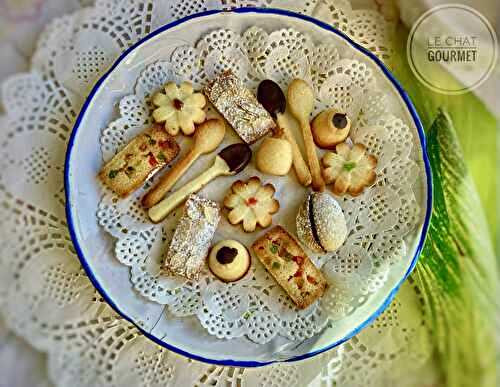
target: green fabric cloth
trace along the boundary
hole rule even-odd
[[[496,213],[497,139],[498,122],[496,118],[487,108],[484,103],[471,92],[461,95],[452,96],[437,93],[429,89],[419,82],[412,72],[408,63],[406,53],[406,44],[409,31],[403,24],[397,26],[395,45],[395,54],[393,60],[390,64],[394,74],[408,93],[415,105],[426,131],[428,131],[437,114],[438,108],[442,108],[446,110],[454,124],[463,152],[464,159],[478,190],[487,218],[491,236],[495,236],[497,229]],[[442,78],[448,78],[450,83],[456,81],[443,69],[439,75]]]
[[[421,257],[412,276],[421,292],[427,324],[434,341],[437,365],[441,372],[443,384],[449,387],[496,387],[495,316],[498,272],[491,236],[496,234],[496,152],[497,120],[473,93],[456,96],[438,94],[427,88],[415,78],[407,62],[406,51],[407,28],[399,25],[396,35],[396,56],[391,64],[394,73],[412,99],[423,122],[428,143],[428,153],[433,173],[434,193],[434,203],[429,233]],[[457,82],[443,70],[440,76],[448,78],[450,82]]]

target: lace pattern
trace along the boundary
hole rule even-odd
[[[401,379],[395,370],[405,370],[405,385],[419,385],[422,380],[419,371],[430,356],[430,347],[421,344],[427,337],[416,293],[409,282],[404,284],[396,301],[376,322],[347,343],[323,355],[302,363],[275,365],[258,370],[214,366],[192,361],[156,346],[120,317],[102,300],[82,271],[70,241],[65,222],[62,174],[66,142],[83,100],[92,84],[120,52],[154,29],[175,19],[199,11],[237,6],[264,6],[281,7],[309,14],[334,25],[386,60],[392,51],[389,37],[390,27],[374,10],[353,10],[348,0],[314,0],[306,2],[284,1],[194,0],[190,1],[150,0],[133,1],[115,0],[98,0],[95,5],[55,20],[40,36],[29,73],[15,75],[2,85],[2,100],[6,114],[0,117],[1,158],[0,191],[0,224],[3,235],[0,257],[0,311],[8,327],[36,348],[47,353],[50,379],[58,386],[193,385],[240,384],[244,386],[296,386],[300,385],[331,386],[341,383],[347,386],[359,386],[361,381],[372,385],[401,386]],[[345,256],[332,261],[332,279],[338,284],[337,291],[343,293],[342,280],[353,281],[357,274],[347,275],[356,270],[361,260]],[[197,291],[189,291],[173,299],[159,298],[159,302],[168,302],[177,315],[194,313],[200,309],[200,298],[192,297]],[[132,249],[124,264],[134,267],[145,259],[145,251],[136,248],[134,237],[125,238],[110,224],[114,236],[118,238],[117,249]],[[358,126],[383,115],[380,95],[373,94],[365,100],[364,108],[358,117]],[[122,124],[118,123],[116,136],[102,152],[107,159],[125,138]],[[123,102],[122,118],[133,119],[126,109],[138,108],[145,95],[138,84],[135,93],[140,99]],[[331,63],[320,61],[329,68],[340,59],[340,53],[328,52],[326,47],[316,46],[313,53],[331,59]],[[336,309],[339,316],[349,313],[351,294],[329,307],[332,314]],[[139,233],[145,241],[141,246],[148,246],[156,239],[155,230],[145,229]],[[310,68],[313,84],[322,84],[324,69]],[[172,61],[190,63],[194,51],[178,51],[179,58]],[[356,207],[345,200],[343,211],[357,213]],[[132,121],[137,124],[148,116],[145,110]],[[258,308],[261,300],[249,299],[250,306]],[[131,278],[140,281],[140,274],[131,269]],[[400,211],[400,216],[411,216],[411,212]],[[96,61],[88,61],[89,54],[96,55]],[[354,258],[357,249],[352,247],[349,253]],[[154,86],[144,86],[143,90],[155,90]]]
[[[138,78],[134,94],[125,97],[119,102],[120,117],[104,129],[101,139],[104,160],[108,159],[140,129],[151,123],[148,99],[167,82],[189,80],[198,88],[221,71],[231,69],[253,89],[263,79],[269,78],[279,82],[284,90],[294,77],[305,78],[311,83],[317,95],[314,114],[331,105],[331,101],[349,112],[355,124],[351,141],[363,143],[378,160],[376,185],[358,197],[337,197],[347,215],[349,236],[346,242],[333,256],[315,256],[316,261],[335,285],[341,276],[342,289],[332,285],[326,298],[305,311],[298,311],[257,263],[245,280],[233,285],[222,285],[207,270],[203,273],[199,284],[166,275],[159,269],[179,214],[170,217],[163,226],[152,226],[140,204],[143,190],[124,201],[117,201],[107,192],[103,198],[97,216],[101,225],[116,238],[115,255],[120,262],[130,267],[132,282],[137,292],[151,300],[168,306],[171,313],[178,317],[195,315],[206,330],[220,339],[230,339],[245,336],[255,342],[263,344],[280,335],[292,340],[304,340],[321,331],[330,319],[338,320],[353,312],[385,283],[391,266],[405,257],[407,250],[404,238],[420,220],[419,205],[412,190],[413,182],[423,176],[411,155],[416,136],[402,119],[392,113],[399,106],[390,103],[388,94],[379,88],[372,69],[363,61],[342,57],[335,42],[316,45],[310,37],[292,28],[277,30],[269,33],[258,27],[252,27],[240,35],[231,30],[219,29],[202,36],[196,44],[176,47],[169,61],[158,61],[147,66]],[[280,193],[300,190],[298,184],[289,179],[284,183],[275,179],[274,183]],[[223,224],[218,236],[234,232],[244,234]],[[209,185],[202,193],[221,199],[218,191],[214,196]],[[285,196],[279,197],[286,212],[287,203]],[[249,166],[248,176],[258,172]]]

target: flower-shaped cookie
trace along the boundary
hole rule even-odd
[[[165,123],[165,127],[168,133],[174,136],[178,134],[180,129],[186,135],[190,135],[194,133],[195,129],[195,124],[201,124],[205,119],[205,113],[203,109],[206,104],[206,99],[204,95],[194,91],[191,83],[187,82],[183,82],[178,86],[173,82],[169,82],[164,86],[165,94],[159,93],[154,96],[152,102],[157,107],[153,112],[153,119],[159,123]]]
[[[322,160],[324,168],[323,172],[323,176],[327,184],[333,184],[332,191],[338,195],[348,193],[353,196],[357,196],[368,186],[374,183],[376,177],[375,168],[377,164],[377,159],[372,155],[366,154],[367,148],[361,144],[356,144],[351,148],[345,143],[341,143],[336,146],[336,152],[327,152],[324,156]]]
[[[226,196],[224,200],[224,206],[231,210],[228,215],[229,222],[234,225],[243,222],[243,228],[245,232],[251,232],[255,231],[257,224],[264,228],[270,226],[272,222],[272,214],[276,213],[280,207],[279,202],[273,198],[275,191],[274,185],[270,184],[262,185],[259,178],[254,176],[245,182],[239,180],[233,183],[230,191]]]

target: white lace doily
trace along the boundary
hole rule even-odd
[[[353,11],[348,1],[322,0],[304,2],[286,1],[213,1],[103,0],[93,6],[56,20],[41,35],[30,72],[12,77],[2,85],[2,99],[6,114],[0,117],[1,152],[0,165],[0,224],[2,228],[0,259],[0,311],[8,327],[38,349],[48,354],[50,379],[58,386],[192,385],[293,386],[331,386],[341,383],[346,386],[373,385],[422,385],[421,370],[429,358],[430,348],[417,295],[410,283],[404,284],[395,302],[375,323],[346,344],[312,360],[288,365],[280,364],[257,370],[213,366],[191,361],[157,346],[144,337],[130,324],[115,314],[96,292],[80,267],[67,232],[64,213],[63,168],[66,143],[83,99],[94,82],[120,52],[154,29],[177,18],[198,11],[235,5],[259,5],[288,8],[312,15],[334,25],[383,57],[390,56],[389,26],[380,14],[372,10]]]

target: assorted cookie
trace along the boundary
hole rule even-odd
[[[344,242],[347,236],[347,229],[345,217],[341,207],[333,197],[326,193],[312,192],[308,196],[299,209],[296,219],[297,234],[301,242],[310,249],[317,253],[321,253],[332,252],[338,249]]]
[[[224,240],[217,243],[211,250],[207,261],[210,271],[223,282],[234,282],[239,280],[244,277],[250,268],[251,264],[251,257],[246,247],[239,242],[234,240]]]
[[[288,124],[288,121],[284,119],[284,115],[286,108],[286,97],[278,84],[271,80],[267,79],[260,82],[257,91],[257,99],[275,120],[281,133],[282,137],[288,141],[291,147],[294,167],[298,182],[302,185],[307,187],[311,184],[312,178],[308,167],[302,155],[298,144]]]
[[[361,194],[365,187],[371,186],[376,181],[376,174],[375,170],[377,163],[376,157],[367,153],[367,148],[362,144],[355,144],[351,147],[345,143],[341,143],[336,146],[335,152],[327,152],[322,159],[323,167],[324,165],[323,175],[327,184],[333,184],[332,191],[337,195],[348,193],[353,196]]]
[[[313,192],[309,193],[300,207],[296,217],[297,236],[301,243],[314,253],[323,254],[337,250],[345,241],[348,233],[345,216],[339,204],[330,194],[322,192],[326,184],[332,184],[332,191],[338,195],[346,193],[355,196],[375,182],[377,161],[362,144],[346,145],[352,122],[346,114],[333,108],[323,110],[309,123],[314,104],[314,91],[305,81],[298,79],[291,81],[286,98],[276,82],[265,80],[259,85],[256,97],[233,72],[227,70],[208,83],[201,92],[195,91],[190,82],[167,83],[163,91],[153,96],[153,120],[164,125],[156,125],[139,135],[102,168],[99,177],[103,183],[121,197],[127,196],[177,156],[180,148],[173,136],[181,132],[185,135],[194,135],[191,147],[183,158],[168,171],[144,197],[142,202],[153,222],[160,222],[174,209],[184,202],[184,208],[166,253],[164,267],[168,272],[196,281],[206,263],[213,275],[223,282],[235,282],[244,277],[251,267],[251,255],[244,245],[234,240],[224,240],[210,247],[221,217],[219,204],[194,194],[216,177],[234,175],[242,171],[252,160],[252,151],[249,145],[261,139],[256,152],[255,166],[262,173],[275,176],[284,176],[294,167],[299,183],[306,187],[312,183]],[[328,283],[295,239],[282,226],[276,226],[253,243],[252,250],[262,263],[299,309],[306,308],[322,296]],[[239,180],[233,183],[223,201],[229,223],[234,226],[241,224],[246,233],[254,232],[259,227],[268,228],[281,206],[275,197],[276,189],[271,183],[263,184],[259,177],[254,176],[245,181]],[[244,142],[227,146],[216,155],[211,167],[176,191],[169,193],[179,179],[201,155],[214,152],[224,140],[227,125],[233,128]],[[301,127],[306,154],[307,164],[284,116],[288,101],[288,110]],[[315,146],[333,151],[326,152],[320,165]],[[207,100],[217,111],[206,113]]]
[[[137,136],[133,139],[103,167],[99,174],[99,178],[103,183],[120,197],[125,197],[142,186],[146,180],[154,175],[163,167],[170,163],[178,154],[180,150],[179,146],[173,137],[164,130],[161,126],[156,125]]]
[[[229,176],[234,175],[240,172],[247,166],[251,159],[252,153],[248,145],[239,143],[230,145],[220,151],[214,160],[213,165],[188,183],[160,201],[148,210],[148,215],[152,222],[157,223],[164,219],[169,213],[184,202],[189,195],[197,192],[214,179],[220,176]]]
[[[290,297],[295,304],[299,309],[303,309],[309,306],[322,296],[327,288],[327,282],[320,270],[315,266],[297,242],[285,229],[280,226],[276,226],[252,244],[252,250],[267,270]]]
[[[196,160],[199,156],[213,152],[222,142],[225,134],[225,124],[219,119],[210,119],[199,125],[195,133],[193,145],[187,154],[171,168],[143,198],[142,203],[144,207],[149,208],[155,205],[163,199],[166,194],[175,184],[178,180]]]
[[[224,206],[231,210],[228,214],[228,221],[233,225],[242,223],[244,232],[254,232],[257,226],[265,228],[271,225],[272,221],[272,215],[279,211],[280,206],[278,200],[274,199],[275,189],[272,184],[267,184],[263,185],[260,179],[254,176],[247,181],[243,181],[239,180],[233,183],[229,192],[224,199]]]
[[[165,260],[164,267],[168,271],[185,278],[197,280],[202,269],[220,219],[220,210],[219,205],[215,202],[192,194],[187,200],[184,206],[183,214],[178,223],[168,249]]]
[[[205,119],[206,115],[203,109],[206,104],[206,97],[201,93],[195,92],[190,82],[182,82],[179,86],[173,82],[168,82],[164,88],[164,93],[158,93],[153,97],[152,101],[156,108],[153,112],[153,119],[158,123],[164,123],[166,131],[174,137],[181,131],[186,135],[192,135],[195,130],[195,124],[201,124]]]
[[[349,134],[351,126],[351,121],[347,114],[340,112],[333,108],[323,111],[315,117],[311,124],[312,135],[317,146],[326,149],[333,149],[338,144],[345,141]]]

